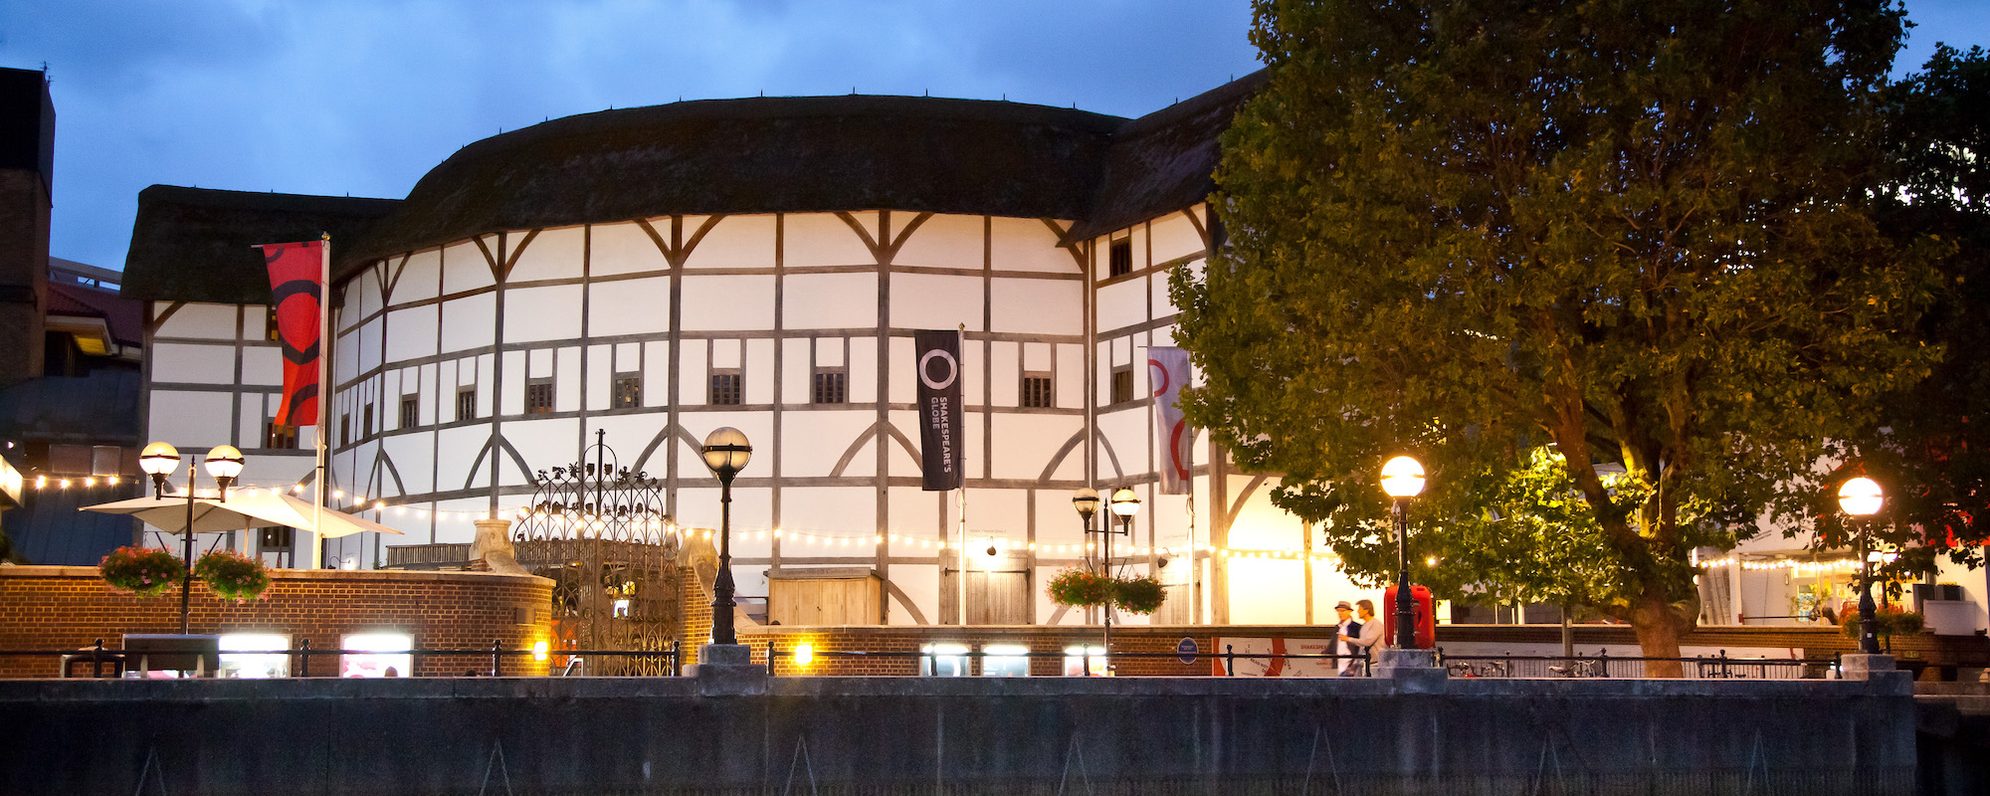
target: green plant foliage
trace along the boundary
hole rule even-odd
[[[1159,609],[1165,600],[1166,594],[1163,586],[1157,578],[1148,577],[1130,577],[1117,580],[1113,588],[1113,602],[1120,608],[1130,613],[1143,615],[1150,614]]]
[[[1824,478],[1811,468],[1889,393],[1923,378],[1940,352],[1910,334],[1939,281],[1926,240],[1888,237],[1874,220],[1886,77],[1902,33],[1898,7],[1822,0],[1535,2],[1257,0],[1253,33],[1271,75],[1225,134],[1215,205],[1229,244],[1204,271],[1178,271],[1173,288],[1184,343],[1207,379],[1184,403],[1247,470],[1282,474],[1276,504],[1314,522],[1355,575],[1377,580],[1395,570],[1377,469],[1388,454],[1412,452],[1425,462],[1431,485],[1414,506],[1413,562],[1436,550],[1452,584],[1484,583],[1499,591],[1558,591],[1634,625],[1646,655],[1672,658],[1697,613],[1689,551],[1755,534],[1755,518],[1783,496],[1817,494]],[[1562,456],[1555,476],[1533,457],[1549,444]],[[1511,498],[1535,502],[1511,513],[1491,505]]]
[[[1908,611],[1896,604],[1889,604],[1878,608],[1874,613],[1875,637],[1886,637],[1900,634],[1909,635],[1921,632],[1924,628],[1924,618],[1920,613]],[[1860,614],[1856,609],[1847,609],[1841,619],[1841,631],[1848,638],[1858,639],[1862,633]]]
[[[270,584],[269,574],[262,562],[231,550],[215,550],[200,558],[195,564],[194,575],[205,583],[219,597],[241,601],[255,598],[264,593]]]
[[[1898,82],[1889,93],[1889,189],[1880,192],[1883,227],[1898,240],[1934,238],[1946,247],[1938,261],[1945,285],[1916,335],[1939,345],[1944,355],[1931,376],[1909,390],[1891,394],[1858,434],[1846,438],[1844,478],[1864,473],[1880,481],[1889,492],[1884,514],[1862,529],[1844,528],[1833,490],[1826,489],[1810,506],[1824,546],[1851,547],[1853,530],[1871,530],[1879,542],[1902,553],[1881,568],[1884,575],[1907,580],[1936,568],[1935,557],[1943,554],[1956,563],[1981,566],[1990,532],[1990,407],[1990,263],[1990,54],[1977,47],[1964,52],[1939,46],[1922,70]]]
[[[106,583],[116,589],[129,592],[139,597],[154,597],[179,584],[187,572],[180,558],[163,549],[122,546],[100,560],[99,571]]]
[[[1110,577],[1082,568],[1070,568],[1058,572],[1048,583],[1048,595],[1056,604],[1073,607],[1105,606],[1112,598],[1113,582]]]

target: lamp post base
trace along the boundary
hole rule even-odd
[[[1434,689],[1442,688],[1447,678],[1447,670],[1437,665],[1436,650],[1418,649],[1386,648],[1377,651],[1373,676],[1394,680],[1400,688],[1411,690]]]
[[[769,677],[765,665],[751,663],[751,648],[742,644],[707,644],[699,648],[699,663],[684,667],[684,675],[696,679],[700,694],[706,696],[754,695],[767,694]]]
[[[1841,677],[1848,680],[1860,680],[1871,679],[1872,674],[1880,672],[1890,672],[1897,671],[1894,657],[1886,654],[1847,654],[1840,657]]]

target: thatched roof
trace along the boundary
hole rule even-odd
[[[1075,220],[1081,235],[1095,234],[1195,204],[1210,192],[1219,134],[1260,79],[1253,75],[1134,121],[1076,110],[1004,102],[872,96],[713,100],[592,113],[558,119],[470,144],[429,172],[402,201],[227,192],[156,186],[142,192],[123,288],[128,297],[244,302],[266,300],[267,290],[252,243],[302,239],[328,229],[334,234],[335,270],[342,275],[374,259],[501,230],[619,221],[673,214],[804,212],[881,209]]]
[[[398,200],[332,197],[214,190],[155,185],[142,191],[120,290],[124,297],[148,300],[168,299],[233,303],[268,303],[270,296],[265,260],[255,245],[315,239],[327,231],[337,240],[360,239],[375,222],[401,204]]]

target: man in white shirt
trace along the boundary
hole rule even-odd
[[[1382,645],[1384,638],[1384,625],[1375,614],[1373,601],[1363,598],[1357,602],[1359,622],[1354,624],[1358,631],[1350,636],[1345,629],[1338,639],[1340,643],[1351,648],[1351,653],[1363,655],[1363,659],[1346,673],[1366,674],[1374,655],[1374,650]]]

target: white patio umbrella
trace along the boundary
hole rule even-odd
[[[231,492],[226,501],[200,497],[194,500],[192,529],[194,533],[225,532],[254,528],[286,526],[332,538],[364,532],[404,535],[402,531],[356,516],[328,508],[315,513],[311,502],[275,491],[241,490]],[[163,532],[178,535],[187,527],[188,505],[184,496],[159,498],[149,496],[84,507],[88,511],[133,516]]]
[[[82,507],[85,511],[132,516],[162,532],[177,535],[188,530],[189,503],[184,496],[151,497],[147,496]],[[191,530],[195,533],[219,533],[287,524],[279,520],[273,520],[248,512],[244,503],[235,498],[224,502],[196,497],[193,503]]]

